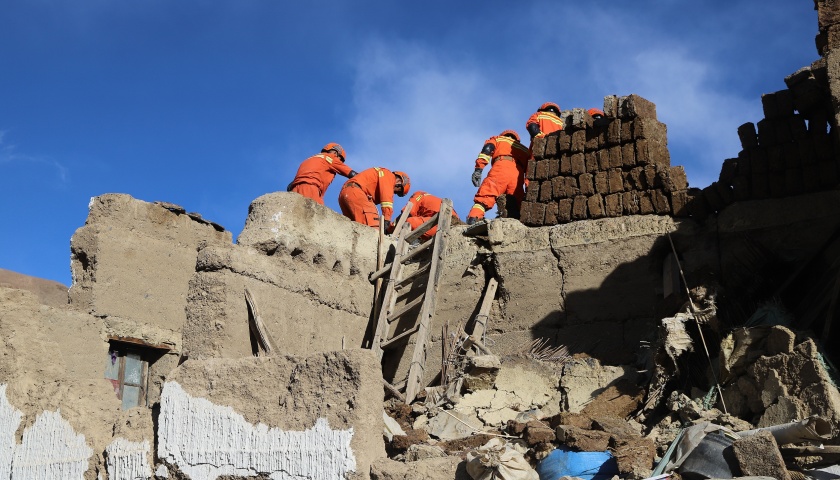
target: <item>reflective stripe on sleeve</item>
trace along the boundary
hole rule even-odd
[[[486,212],[486,207],[483,205],[479,203],[475,203],[472,208],[475,208],[481,210],[482,212]]]

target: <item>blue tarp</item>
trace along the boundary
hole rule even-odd
[[[577,477],[587,480],[608,480],[619,473],[616,461],[609,452],[578,452],[564,447],[560,447],[552,452],[538,464],[536,469],[539,475],[540,480],[556,480],[565,476]]]

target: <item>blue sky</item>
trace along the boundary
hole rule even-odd
[[[760,95],[784,89],[784,77],[819,58],[813,43],[818,23],[811,3],[786,0],[740,0],[697,2],[674,0],[525,1],[443,2],[356,1],[283,2],[276,0],[5,0],[0,11],[0,267],[70,284],[70,237],[85,221],[90,197],[106,193],[127,193],[141,200],[174,202],[228,228],[236,237],[242,229],[250,202],[262,194],[285,189],[301,161],[329,142],[340,142],[348,152],[347,163],[356,170],[379,166],[408,172],[414,187],[451,199],[464,218],[476,189],[469,182],[474,160],[486,138],[511,127],[527,138],[524,121],[544,101],[555,101],[563,108],[602,106],[604,96],[638,94],[656,103],[659,120],[667,124],[672,163],[685,166],[691,186],[704,187],[716,179],[722,161],[740,150],[736,129],[740,124],[762,119]],[[341,177],[326,191],[327,205],[336,209]]]

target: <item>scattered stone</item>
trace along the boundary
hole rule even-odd
[[[420,444],[412,444],[407,449],[405,455],[405,461],[410,462],[432,458],[445,457],[446,455],[443,449],[437,446]]]
[[[732,447],[743,474],[749,476],[766,476],[781,480],[791,480],[790,475],[785,467],[784,461],[780,453],[775,439],[771,433],[766,431],[760,431],[753,435],[735,440]]]

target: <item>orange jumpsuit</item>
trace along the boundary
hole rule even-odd
[[[529,124],[536,124],[539,128],[539,132],[534,138],[541,138],[548,134],[558,131],[563,130],[564,126],[562,119],[552,112],[546,111],[538,111],[531,115],[526,123],[526,130]]]
[[[496,198],[502,194],[512,194],[520,203],[524,197],[524,177],[528,161],[531,156],[529,149],[516,140],[506,136],[495,136],[487,140],[481,154],[476,161],[477,166],[482,159],[485,163],[488,156],[492,165],[487,177],[483,180],[474,198],[475,203],[469,213],[468,217],[484,218],[485,212],[495,206]],[[493,147],[492,157],[484,153],[489,144]]]
[[[404,207],[400,215],[408,215],[406,222],[410,224],[413,230],[416,229],[436,214],[440,212],[442,202],[441,198],[422,191],[419,191],[412,195],[410,201],[413,205],[411,211],[406,213]],[[419,239],[422,243],[432,238],[436,232],[438,226],[434,226],[421,236]],[[452,213],[453,217],[458,218],[457,214],[453,209]]]
[[[396,177],[390,170],[380,167],[374,167],[363,171],[346,181],[339,195],[339,205],[344,215],[354,221],[373,227],[379,227],[379,216],[376,205],[380,205],[384,219],[390,221],[393,213],[393,200]]]
[[[324,201],[323,196],[337,173],[347,177],[351,173],[352,169],[344,163],[340,156],[332,153],[319,153],[303,161],[299,168],[295,177],[291,184],[290,191],[296,192],[306,197],[310,198],[323,205]]]

